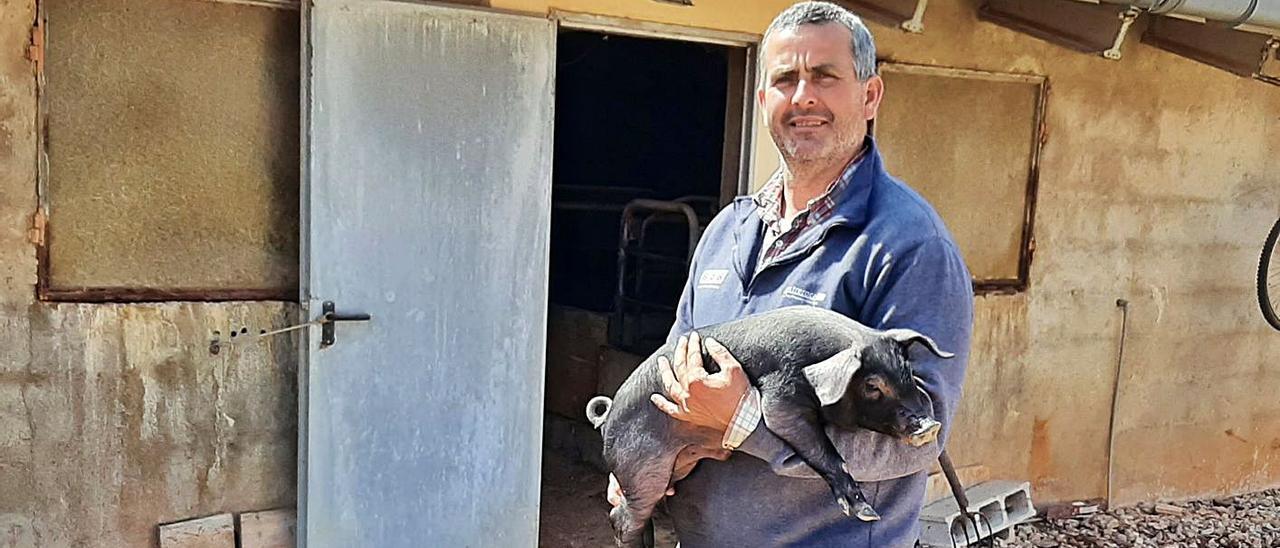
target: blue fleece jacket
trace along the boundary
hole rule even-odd
[[[869,138],[865,157],[854,167],[833,215],[804,234],[782,254],[757,271],[762,225],[760,212],[750,197],[740,197],[711,221],[698,246],[670,336],[671,340],[697,328],[785,306],[807,304],[830,308],[876,329],[911,328],[934,338],[941,348],[957,355],[944,361],[917,347],[909,357],[933,403],[934,415],[943,425],[939,442],[916,449],[888,436],[864,430],[827,429],[847,467],[883,520],[866,524],[843,516],[826,483],[761,422],[731,458],[723,462],[703,460],[691,475],[676,485],[677,494],[666,501],[683,548],[794,546],[829,546],[882,548],[910,547],[918,537],[918,517],[925,491],[926,474],[946,440],[960,394],[969,352],[973,311],[972,281],[955,242],[934,210],[920,195],[886,173],[874,142]]]

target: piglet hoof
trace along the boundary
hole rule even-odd
[[[843,497],[837,498],[837,500],[843,512],[846,516],[853,517],[861,521],[867,522],[878,521],[880,518],[879,514],[874,510],[870,504],[864,501],[851,502]]]
[[[871,505],[865,502],[860,502],[855,507],[856,511],[855,516],[860,520],[866,522],[871,522],[880,520],[879,514],[873,509]]]

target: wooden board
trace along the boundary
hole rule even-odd
[[[213,516],[169,524],[161,525],[159,533],[159,548],[236,548],[234,522],[232,514],[219,514]]]
[[[602,346],[599,350],[599,367],[597,393],[602,395],[613,396],[638,365],[642,363],[647,356],[633,354],[607,346]]]
[[[294,510],[280,509],[276,510],[240,514],[241,538],[240,548],[294,548],[296,541],[296,514]]]
[[[546,393],[545,406],[548,411],[576,420],[583,420],[587,401],[596,395],[599,352],[601,346],[607,344],[608,315],[572,307],[552,304],[548,314],[548,332],[546,356]]]

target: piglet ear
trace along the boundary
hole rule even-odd
[[[953,358],[954,354],[941,350],[935,342],[930,338],[916,331],[908,329],[891,329],[884,332],[885,336],[903,345],[903,347],[909,349],[912,344],[918,343],[923,345],[930,351],[938,357],[946,359]]]
[[[803,367],[802,373],[814,389],[821,405],[826,406],[836,403],[844,396],[854,375],[861,365],[861,361],[854,348],[851,348],[840,352],[825,360]]]

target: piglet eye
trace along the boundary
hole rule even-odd
[[[866,398],[870,400],[878,400],[882,395],[882,393],[875,383],[867,382],[864,386],[864,393]]]

